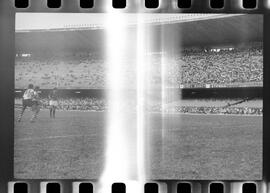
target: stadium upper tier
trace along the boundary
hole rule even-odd
[[[102,29],[106,28],[107,21],[106,21],[110,14],[94,13],[90,14],[58,13],[53,13],[49,14],[45,13],[18,13],[16,16],[16,32],[21,32],[44,31],[59,31],[72,30],[95,29]],[[200,14],[196,13],[192,14],[148,14],[128,13],[124,13],[125,21],[126,26],[133,26],[139,23],[150,24],[155,24],[159,25],[161,24],[176,23],[194,21],[210,19],[225,18],[227,17],[238,16],[242,14]],[[38,17],[39,22],[36,21]]]
[[[262,41],[263,35],[263,15],[251,14],[246,15],[242,14],[145,14],[142,18],[149,35],[147,38],[158,37],[156,41],[167,40],[167,36],[176,37],[177,45],[181,47],[199,46],[232,45],[256,41]],[[27,18],[23,17],[18,13],[16,16],[16,35],[15,40],[17,53],[32,53],[37,52],[41,53],[50,51],[54,53],[59,52],[65,52],[100,51],[106,50],[106,20],[100,16],[93,14],[88,15],[88,20],[81,22],[77,17],[85,17],[78,15],[73,15],[73,17],[68,17],[64,15],[66,19],[62,21],[52,15],[52,19],[43,18],[37,15]],[[127,33],[130,44],[135,44],[138,29],[137,26],[138,20],[137,16],[129,19],[127,15]],[[161,51],[161,46],[156,45],[155,51]],[[56,21],[49,24],[48,21]],[[51,16],[47,14],[47,17]]]
[[[147,74],[146,84],[154,88],[159,88],[162,84],[166,87],[198,88],[207,87],[232,87],[255,86],[262,86],[263,80],[263,63],[262,46],[256,46],[257,47],[236,48],[232,50],[207,51],[203,50],[186,50],[172,56],[168,56],[164,53],[153,53],[146,56],[147,64],[145,70]],[[70,55],[62,57],[58,56],[48,58],[35,56],[27,57],[16,57],[15,70],[15,89],[21,89],[26,88],[29,83],[37,84],[43,89],[49,89],[56,87],[66,89],[89,89],[94,88],[101,89],[106,88],[106,78],[107,68],[110,64],[103,59],[105,57],[95,53],[88,55]],[[122,60],[127,65],[122,69],[123,81],[128,83],[128,88],[136,88],[136,60],[128,57]]]

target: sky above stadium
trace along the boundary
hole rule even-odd
[[[38,30],[61,29],[92,28],[103,28],[105,24],[106,14],[98,13],[38,13],[16,13],[16,31]],[[141,14],[143,19],[143,23],[171,23],[186,22],[196,20],[208,19],[220,17],[228,17],[233,16],[230,14]],[[137,24],[138,18],[138,14],[127,14],[126,12],[125,17],[127,25]],[[235,16],[236,14],[232,15]]]

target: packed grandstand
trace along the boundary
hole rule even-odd
[[[263,62],[262,45],[257,45],[248,47],[247,45],[243,48],[233,48],[225,50],[219,48],[214,51],[208,50],[186,50],[176,55],[166,63],[168,76],[166,76],[165,85],[169,87],[180,88],[178,87],[187,88],[222,87],[262,86],[263,78]],[[50,57],[50,58],[30,56],[30,57],[17,56],[15,66],[15,84],[17,88],[26,88],[29,82],[33,82],[45,89],[56,87],[61,88],[81,88],[90,89],[96,88],[100,89],[105,88],[105,80],[106,68],[105,59],[100,54],[92,53],[91,54],[60,56]],[[161,84],[162,79],[160,66],[162,61],[163,53],[151,54],[151,75],[149,79],[150,84],[154,86]],[[135,63],[132,59],[126,57],[127,68],[125,68],[126,80],[130,82],[130,87],[135,86],[136,74],[133,67]]]
[[[163,86],[170,88],[186,89],[201,88],[209,89],[213,88],[262,87],[263,83],[263,47],[260,32],[254,24],[257,16],[229,16],[223,17],[212,15],[209,23],[211,30],[202,30],[204,26],[197,27],[202,31],[186,30],[193,35],[182,40],[183,47],[168,56],[166,52],[155,50],[147,54],[150,72],[147,82],[153,88]],[[74,25],[68,25],[66,29],[54,29],[48,32],[41,30],[28,31],[21,28],[17,33],[16,44],[17,53],[15,60],[15,89],[22,90],[26,88],[29,83],[33,83],[43,89],[51,89],[55,87],[59,89],[106,89],[106,77],[108,62],[100,48],[92,47],[97,45],[95,39],[99,38],[99,32],[103,27],[96,24],[93,26],[79,26],[78,31],[74,30]],[[215,98],[208,101],[203,101],[194,106],[194,101],[179,103],[173,105],[157,102],[146,107],[151,112],[169,112],[215,114],[249,114],[262,115],[262,98],[255,102],[246,101],[238,105],[227,105],[226,98],[213,105],[209,105]],[[89,96],[69,97],[60,95],[58,108],[62,110],[76,110],[105,111],[107,107],[106,99]],[[127,65],[124,69],[125,79],[129,84],[129,89],[136,88],[136,59],[127,56],[124,61]],[[162,24],[170,25],[174,30],[180,28],[181,18],[177,17],[175,21],[167,15],[166,19],[154,21],[155,26]],[[245,23],[245,25],[252,25],[246,39],[240,38],[241,29],[236,25],[240,23]],[[185,21],[183,29],[188,29],[196,19],[200,20],[209,19],[205,16],[197,15],[193,18],[189,17]],[[66,42],[70,40],[70,44],[66,44],[63,50],[59,47],[59,30],[65,33]],[[42,101],[42,109],[48,109],[48,99],[43,96]],[[82,41],[82,37],[95,42],[92,44]],[[17,95],[14,103],[18,105],[22,102]],[[136,103],[132,102],[127,109],[136,108]],[[230,24],[220,26],[219,19]],[[228,99],[230,104],[241,99]],[[162,71],[165,61],[166,75]],[[211,35],[215,40],[209,41]],[[195,25],[203,25],[202,21]],[[53,50],[47,53],[43,50]],[[37,46],[43,49],[36,50]],[[32,41],[31,37],[38,42]],[[237,43],[238,39],[243,41]],[[244,19],[245,22],[238,22]],[[44,37],[45,41],[39,38]],[[222,31],[217,31],[221,27]],[[151,19],[147,22],[151,23]]]

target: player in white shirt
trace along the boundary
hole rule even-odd
[[[29,84],[28,87],[28,89],[24,92],[22,102],[22,107],[21,111],[19,115],[18,122],[20,122],[24,112],[27,107],[31,107],[32,108],[33,103],[33,99],[35,92],[33,88],[34,88],[33,84]]]
[[[34,122],[35,120],[36,118],[37,120],[37,116],[40,110],[41,101],[40,100],[40,95],[39,97],[40,90],[39,86],[36,86],[34,90],[34,93],[32,101],[32,110],[33,114],[31,120],[29,121]]]

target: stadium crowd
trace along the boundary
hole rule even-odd
[[[206,114],[232,114],[249,115],[262,115],[263,113],[263,112],[262,108],[256,107],[203,107],[183,106],[174,107],[176,112],[187,113]]]
[[[163,53],[148,54],[147,60],[150,65],[146,69],[149,85],[158,86],[162,82],[165,86],[178,88],[180,86],[187,88],[202,87],[209,87],[248,86],[262,85],[263,79],[263,63],[262,46],[253,46],[253,47],[226,49],[218,49],[214,51],[208,50],[185,50],[178,54],[170,56]],[[25,88],[29,82],[34,82],[43,89],[56,87],[61,88],[83,88],[87,89],[98,88],[105,88],[106,78],[105,77],[107,66],[104,57],[96,53],[92,53],[87,55],[70,55],[63,57],[58,56],[46,58],[37,56],[25,57],[16,57],[15,70],[15,82],[16,88]],[[123,67],[123,79],[128,82],[130,87],[134,86],[136,81],[135,64],[134,59],[130,58],[123,58],[123,63],[128,64]]]
[[[81,110],[104,111],[106,108],[105,100],[101,100],[94,98],[59,98],[58,100],[58,104],[57,108],[61,110]],[[45,109],[49,107],[49,104],[47,99],[42,99],[42,107]]]
[[[192,87],[192,85],[198,85],[202,84],[205,85],[207,84],[215,86],[222,85],[229,85],[233,84],[238,85],[254,82],[255,83],[263,81],[263,63],[262,48],[250,48],[248,49],[239,49],[214,51],[201,52],[185,52],[183,56],[179,57],[178,60],[181,60],[185,63],[183,64],[180,72],[178,72],[181,76],[179,84],[187,85],[187,87]]]
[[[15,83],[17,88],[25,88],[29,82],[34,82],[39,85],[43,88],[51,88],[55,87],[62,88],[82,88],[82,87],[91,89],[92,88],[104,88],[104,73],[105,69],[104,61],[100,59],[98,55],[93,54],[89,56],[73,56],[71,55],[63,57],[56,57],[58,56],[48,58],[40,57],[29,57],[25,58],[19,57],[16,58],[15,71]]]
[[[146,111],[151,112],[178,113],[176,112],[183,113],[206,114],[234,114],[257,115],[262,115],[263,111],[262,107],[254,107],[232,106],[228,107],[222,106],[207,106],[207,102],[204,106],[192,106],[192,102],[190,105],[185,104],[184,106],[180,105],[176,105],[169,107],[164,107],[160,104],[157,103],[146,106]],[[104,111],[108,109],[108,105],[105,99],[101,99],[85,97],[86,98],[59,98],[58,103],[57,110],[71,110],[92,111]],[[42,104],[41,109],[49,109],[49,101],[46,97],[41,99]],[[128,107],[123,105],[123,109],[124,109],[130,112],[136,110],[136,104],[131,102]],[[15,104],[18,105],[21,103],[21,99],[17,98],[15,100]]]

